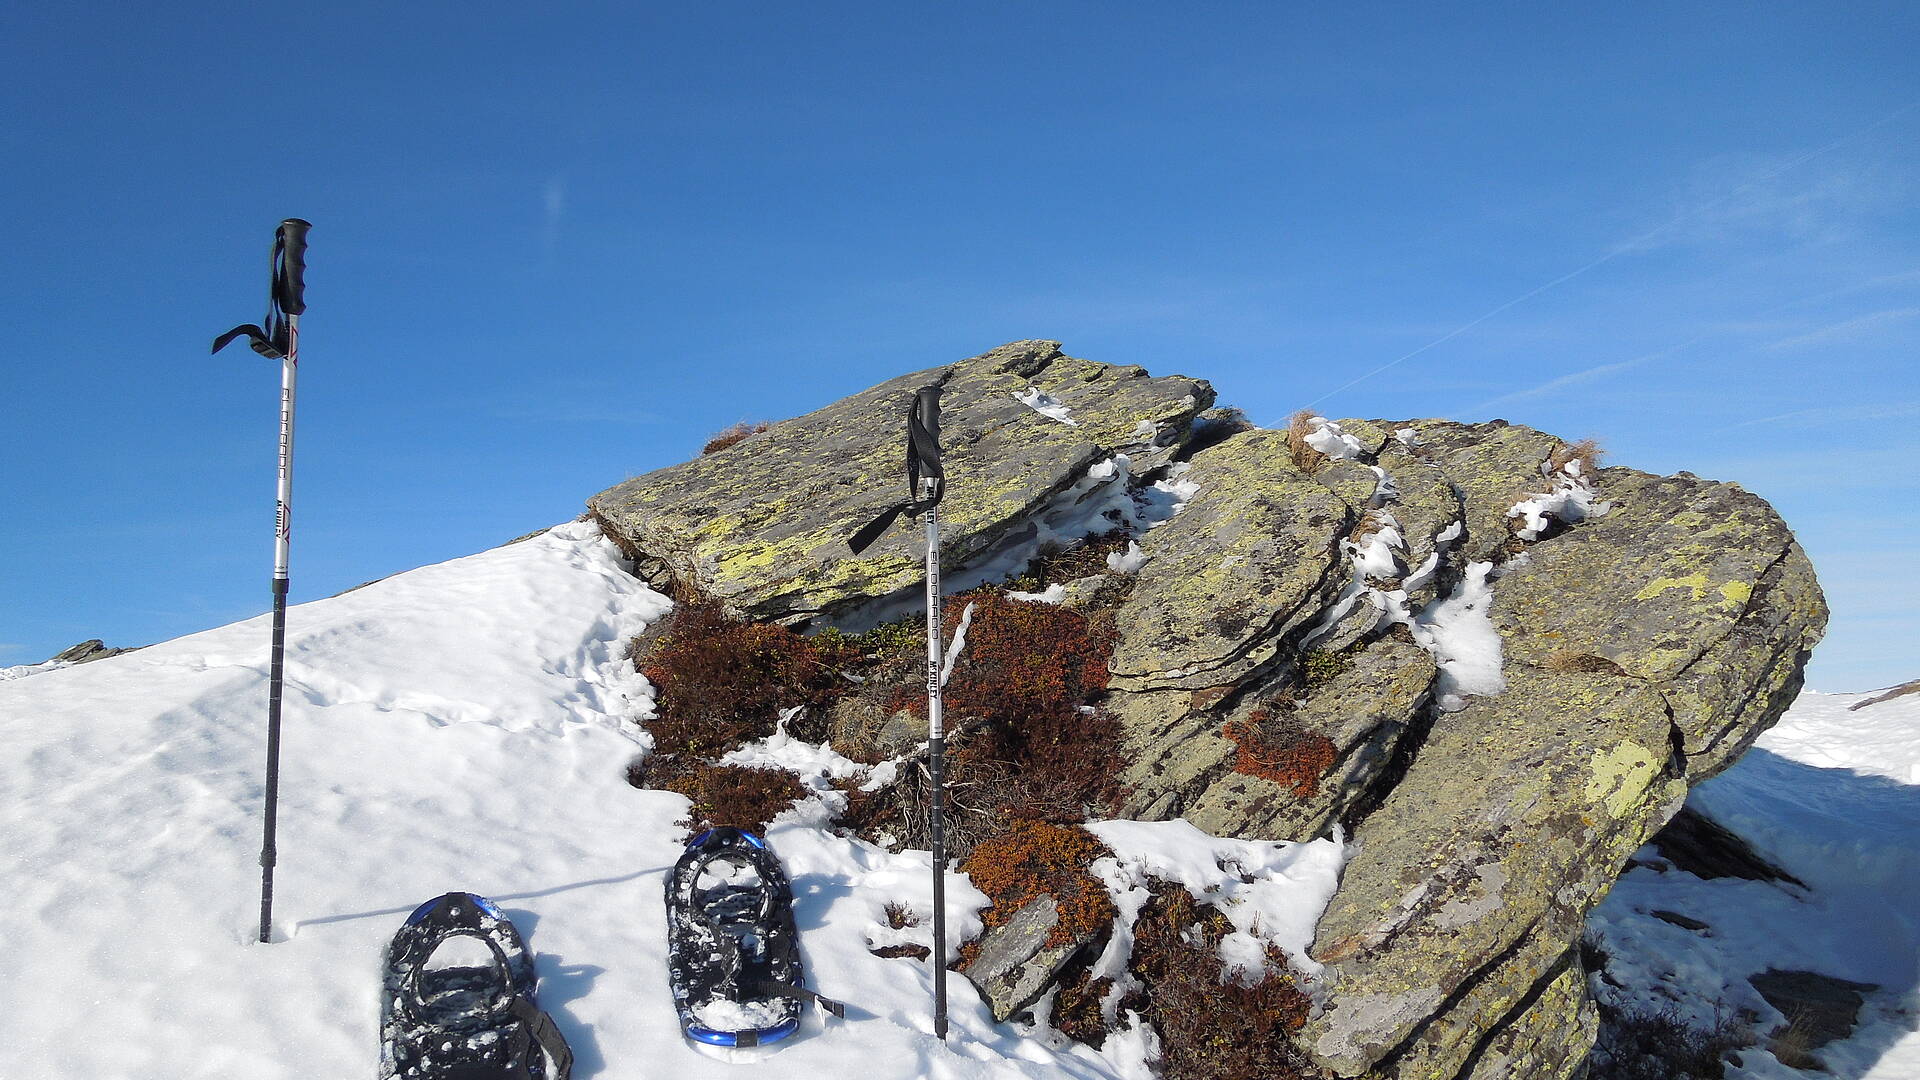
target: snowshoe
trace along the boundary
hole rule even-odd
[[[762,838],[733,827],[709,829],[691,841],[666,881],[670,983],[682,1030],[688,1038],[715,1046],[754,1047],[784,1039],[798,1029],[803,1002],[811,999],[836,1016],[844,1016],[844,1006],[805,989],[789,880]]]
[[[573,1055],[550,1018],[533,1004],[536,974],[519,932],[490,900],[465,892],[451,892],[420,905],[397,933],[385,953],[382,1007],[382,1080],[569,1080]],[[456,939],[467,939],[449,949],[460,962],[432,965],[436,952]]]

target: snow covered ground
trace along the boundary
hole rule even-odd
[[[379,960],[387,939],[419,902],[454,888],[494,897],[527,937],[541,980],[540,1001],[573,1045],[579,1078],[734,1076],[732,1063],[703,1056],[679,1036],[665,979],[663,874],[681,852],[684,797],[629,787],[623,768],[646,744],[631,717],[650,713],[651,688],[620,655],[628,639],[670,605],[629,574],[593,526],[574,523],[507,547],[407,573],[290,611],[274,943],[255,943],[268,626],[264,616],[86,665],[11,672],[0,684],[0,885],[8,902],[9,977],[1,981],[0,1076],[88,1078],[372,1077],[377,1063]],[[1111,1038],[1105,1055],[1039,1032],[994,1025],[965,981],[952,977],[953,1035],[944,1047],[931,1036],[929,964],[873,956],[867,949],[914,933],[887,927],[887,902],[930,911],[930,860],[925,852],[892,853],[823,830],[826,808],[810,800],[768,830],[791,878],[811,985],[849,1004],[847,1020],[826,1023],[810,1008],[799,1037],[757,1052],[787,1076],[843,1078],[851,1065],[874,1077],[1147,1077],[1145,1032]],[[1113,827],[1114,874],[1160,865],[1260,917],[1267,938],[1298,953],[1332,888],[1342,852],[1332,839],[1299,846],[1219,841],[1174,860],[1167,825]],[[742,751],[743,760],[823,777],[861,768],[826,750],[777,737]],[[982,896],[956,873],[947,882],[954,942],[977,929]]]
[[[1596,993],[1624,1005],[1675,1006],[1698,1023],[1710,1021],[1714,1002],[1758,1013],[1762,1035],[1786,1021],[1746,980],[1769,969],[1812,971],[1881,988],[1868,994],[1854,1035],[1815,1051],[1838,1077],[1854,1080],[1915,1080],[1920,1077],[1920,841],[1920,697],[1910,696],[1849,712],[1869,694],[1827,694],[1808,691],[1738,764],[1693,791],[1688,804],[1750,842],[1757,851],[1811,888],[1723,877],[1706,881],[1691,874],[1642,866],[1628,872],[1588,922],[1611,956],[1607,972],[1622,988],[1594,981]],[[1728,1077],[1761,1080],[1818,1075],[1789,1069],[1765,1051],[1748,1050]],[[1650,915],[1658,909],[1708,924],[1694,931]],[[1658,853],[1649,846],[1638,858],[1658,863]]]

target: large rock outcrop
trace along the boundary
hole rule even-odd
[[[1122,590],[1065,582],[1068,604],[1104,596],[1117,633],[1105,706],[1121,720],[1127,747],[1125,815],[1185,819],[1213,834],[1299,841],[1344,828],[1352,855],[1311,951],[1331,972],[1297,1045],[1332,1075],[1377,1078],[1565,1078],[1579,1073],[1596,1026],[1576,945],[1582,923],[1632,852],[1677,812],[1689,786],[1728,766],[1791,702],[1827,614],[1810,562],[1773,509],[1735,484],[1598,466],[1591,449],[1509,423],[1304,419],[1291,430],[1195,431],[1213,395],[1205,382],[1066,358],[1054,342],[1018,342],[965,361],[899,378],[696,461],[652,473],[595,496],[588,505],[652,574],[667,574],[755,619],[856,622],[906,611],[920,580],[915,537],[901,528],[861,559],[846,552],[844,537],[900,496],[900,418],[912,388],[943,382],[950,481],[944,558],[957,588],[1020,571],[1039,545],[1127,527],[1143,557]],[[1008,963],[1008,987],[1027,975]]]
[[[642,476],[591,497],[588,508],[641,559],[645,571],[697,589],[749,618],[790,622],[837,615],[917,586],[920,561],[912,531],[896,528],[860,557],[847,550],[846,538],[886,507],[906,497],[902,449],[904,409],[914,389],[940,384],[949,493],[942,505],[944,562],[954,574],[1037,540],[1049,508],[1071,515],[1061,496],[1092,495],[1101,482],[1124,484],[1125,476],[1088,477],[1089,468],[1124,453],[1137,470],[1164,464],[1187,437],[1191,420],[1211,405],[1214,394],[1207,382],[1182,378],[1150,378],[1144,369],[1100,364],[1063,356],[1059,342],[1022,340],[958,363],[905,375],[806,415],[783,422],[724,450]],[[1064,410],[1069,422],[1051,418],[1020,398],[1037,392]]]

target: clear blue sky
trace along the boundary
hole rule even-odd
[[[1920,378],[1920,8],[1910,4],[1476,5],[869,4],[529,5],[11,4],[0,15],[6,110],[0,126],[0,664],[34,662],[79,639],[148,643],[261,612],[268,604],[277,369],[242,348],[207,357],[212,334],[261,315],[270,230],[288,214],[315,221],[302,369],[293,568],[295,601],[478,549],[576,514],[593,491],[693,454],[708,433],[740,419],[791,416],[892,375],[1026,337],[1060,338],[1074,355],[1205,377],[1262,423],[1310,403],[1334,416],[1502,418],[1605,443],[1615,463],[1740,481],[1779,506],[1815,559],[1835,614],[1810,684],[1852,690],[1918,677]]]

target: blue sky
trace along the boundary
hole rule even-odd
[[[887,377],[1027,337],[1060,338],[1073,355],[1205,377],[1262,423],[1310,403],[1333,416],[1503,418],[1607,445],[1613,463],[1735,480],[1774,501],[1813,555],[1835,615],[1809,676],[1817,689],[1862,689],[1920,676],[1915,458],[1920,454],[1920,7],[1904,4],[1613,5],[1574,13],[1537,5],[551,5],[194,5],[191,11],[85,4],[13,5],[0,14],[0,199],[6,207],[0,262],[0,664],[34,662],[80,639],[146,643],[258,613],[268,602],[277,370],[242,348],[207,357],[211,335],[261,314],[270,230],[288,214],[315,221],[301,380],[293,565],[295,601],[478,549],[573,515],[593,491],[693,454],[707,434],[740,419],[793,416]]]

